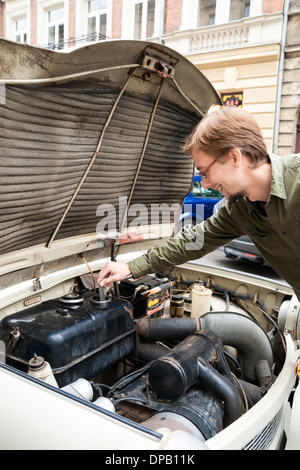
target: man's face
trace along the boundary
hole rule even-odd
[[[202,177],[202,184],[205,189],[210,188],[221,191],[222,195],[231,203],[244,196],[245,195],[245,191],[243,187],[243,176],[240,164],[240,151],[238,155],[234,149],[220,160],[216,160],[213,156],[209,155],[202,151],[196,151],[193,153],[193,157],[196,169],[197,169]]]

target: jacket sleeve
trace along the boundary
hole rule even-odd
[[[172,266],[181,264],[194,259],[198,259],[226,243],[232,239],[242,234],[238,224],[234,223],[230,216],[226,207],[222,207],[219,212],[203,222],[184,232],[180,232],[175,236],[171,238],[161,245],[150,249],[147,253],[136,259],[128,263],[134,277],[139,277],[146,274],[160,272],[165,269],[171,268]]]

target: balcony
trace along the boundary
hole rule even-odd
[[[163,38],[165,45],[177,50],[182,54],[187,56],[217,51],[270,44],[277,44],[281,42],[282,13],[275,13],[277,14],[263,15],[252,17],[217,25],[207,26],[192,30],[183,30],[166,35]]]
[[[190,36],[189,43],[189,52],[190,54],[221,50],[249,45],[249,26],[242,24],[233,26],[229,24],[224,27],[224,25],[218,27],[210,28],[206,31],[200,30]]]

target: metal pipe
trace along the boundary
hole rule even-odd
[[[90,70],[61,76],[33,79],[0,79],[0,84],[11,85],[29,85],[44,84],[62,82],[80,78],[85,77],[92,74],[111,71],[113,70],[128,69],[139,67],[142,64],[128,64],[117,66],[103,68]]]
[[[242,359],[243,365],[243,371],[246,379],[252,382],[257,380],[255,366],[258,361],[266,359],[271,368],[273,363],[273,355],[272,348],[269,337],[261,327],[249,317],[235,312],[209,312],[198,318],[144,318],[138,323],[139,327],[139,335],[147,339],[157,340],[161,341],[166,340],[181,340],[201,329],[211,330],[219,336],[224,344],[235,347],[238,351]]]
[[[164,81],[162,78],[160,86],[152,112],[150,118],[148,127],[143,146],[139,161],[137,167],[136,171],[132,185],[128,199],[124,215],[119,228],[119,232],[122,232],[126,222],[128,210],[130,206],[133,194],[139,174],[144,157],[148,142],[153,123],[155,115],[157,109],[161,94]]]
[[[273,152],[277,153],[278,149],[279,131],[280,118],[281,104],[282,86],[283,82],[284,62],[284,52],[286,40],[287,27],[288,17],[289,4],[289,0],[285,0],[284,6],[282,31],[281,42],[280,58],[279,63],[278,84],[277,91],[276,105],[275,118],[274,135]]]
[[[172,80],[173,82],[177,88],[179,92],[190,105],[203,117],[204,117],[204,113],[191,101],[183,91],[176,80],[173,77]]]
[[[107,128],[111,120],[115,110],[133,74],[133,71],[125,81],[111,109],[108,117],[105,123],[93,155],[83,175],[72,196],[67,206],[56,227],[50,239],[46,245],[49,249],[53,241],[64,220],[72,205],[87,176],[100,150],[104,137]]]
[[[162,37],[164,33],[164,27],[165,9],[165,0],[161,0],[160,18],[160,25],[159,36],[158,40],[159,44],[162,44],[163,42]]]
[[[211,329],[220,337],[224,345],[235,347],[238,351],[243,365],[243,372],[245,379],[251,382],[256,382],[257,378],[255,369],[256,363],[264,358],[272,368],[273,363],[273,352],[269,337],[266,333],[257,323],[247,316],[238,313],[230,312],[210,312],[199,317],[201,328]]]
[[[222,350],[221,340],[211,331],[201,330],[191,335],[173,348],[169,352],[153,362],[149,369],[148,379],[150,387],[155,391],[160,398],[165,399],[177,399],[193,386],[198,377],[198,371],[197,362],[199,358],[207,363],[211,361],[218,364],[221,360]],[[202,385],[207,389],[205,379]]]
[[[138,335],[148,340],[162,341],[163,340],[182,340],[196,331],[200,330],[200,326],[199,319],[193,318],[155,318],[143,317],[142,319],[137,321],[139,327],[138,331]]]
[[[198,380],[207,388],[215,392],[224,402],[224,427],[229,425],[240,417],[245,410],[242,400],[238,391],[228,379],[220,374],[212,367],[199,358],[197,363],[198,367]]]

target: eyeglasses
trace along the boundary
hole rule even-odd
[[[206,178],[207,177],[206,175],[208,171],[213,165],[217,160],[214,160],[212,163],[207,166],[204,170],[200,171],[199,170],[199,174],[202,178]]]

